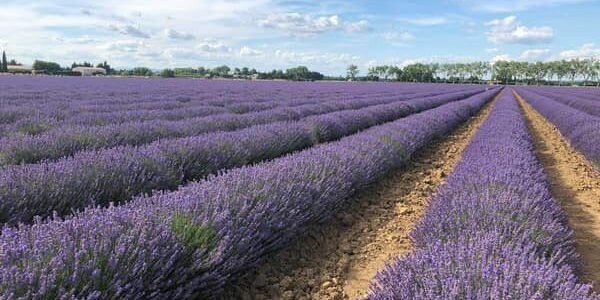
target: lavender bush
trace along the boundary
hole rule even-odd
[[[383,104],[403,100],[402,96],[376,99],[362,99],[351,101],[338,101],[289,107],[278,108],[246,114],[221,114],[175,121],[156,120],[140,122],[136,122],[94,127],[84,126],[61,128],[51,130],[35,136],[29,135],[7,137],[0,139],[0,165],[6,165],[24,163],[34,163],[46,159],[57,159],[61,157],[72,155],[83,150],[99,149],[113,147],[120,145],[140,145],[164,138],[182,137],[217,131],[230,131],[255,125],[288,120],[297,120],[308,116],[349,109],[355,109],[377,104]],[[482,92],[482,88],[474,88],[464,92],[447,93],[440,97],[456,100]]]
[[[161,140],[141,147],[125,146],[103,150],[78,153],[73,158],[65,158],[55,162],[46,162],[38,164],[9,166],[0,171],[0,223],[30,222],[36,215],[47,217],[55,213],[63,217],[74,209],[79,209],[93,204],[105,206],[110,202],[122,202],[138,194],[159,190],[173,189],[187,181],[200,179],[218,171],[274,158],[283,154],[309,147],[316,144],[340,138],[366,128],[394,120],[417,112],[435,107],[453,101],[453,97],[440,96],[372,106],[356,110],[348,110],[309,117],[297,122],[278,122],[266,125],[259,125],[232,132],[215,133],[186,138]],[[489,96],[497,91],[488,91],[481,95]]]
[[[589,114],[555,101],[544,96],[532,93],[526,89],[516,89],[517,93],[521,96],[540,113],[557,127],[561,133],[571,144],[575,148],[585,155],[592,163],[596,168],[600,168],[600,118]]]
[[[431,200],[424,216],[410,234],[417,248],[413,253],[397,259],[378,273],[371,285],[370,300],[389,299],[600,299],[598,295],[591,293],[591,286],[579,283],[574,274],[578,257],[575,251],[571,232],[558,202],[552,198],[541,164],[536,159],[531,138],[517,102],[511,92],[504,92],[489,116],[468,145],[461,160],[447,180]]]
[[[587,94],[580,91],[582,89],[562,89],[554,88],[532,87],[528,87],[524,88],[520,88],[532,93],[549,98],[591,115],[600,116],[600,96],[588,96]]]
[[[475,112],[491,99],[492,94],[485,93],[365,130],[335,142],[324,144],[255,166],[238,168],[179,189],[175,192],[157,194],[151,197],[142,197],[118,207],[90,208],[64,220],[56,219],[15,228],[5,227],[0,236],[0,298],[79,298],[94,299],[171,298],[194,297],[203,299],[217,297],[224,285],[241,271],[256,264],[266,255],[283,247],[313,224],[325,221],[341,210],[350,195],[406,162],[415,151],[436,137],[444,135]]]

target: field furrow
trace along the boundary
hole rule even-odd
[[[364,296],[369,283],[377,271],[390,259],[406,252],[412,247],[408,234],[414,224],[420,217],[429,196],[451,171],[460,158],[463,150],[472,136],[491,110],[493,103],[488,103],[481,111],[447,135],[436,140],[421,150],[403,167],[388,174],[386,178],[354,196],[349,201],[348,205],[331,221],[324,224],[318,224],[281,253],[273,254],[261,265],[249,271],[239,280],[226,289],[231,292],[223,298],[236,299],[353,299],[358,296]]]
[[[169,139],[138,147],[121,147],[114,149],[86,152],[54,162],[46,162],[39,164],[10,166],[0,171],[0,223],[16,224],[20,222],[30,223],[35,216],[46,217],[51,215],[64,216],[75,210],[92,205],[105,206],[112,202],[116,204],[129,200],[133,196],[158,190],[171,190],[189,181],[202,179],[217,172],[271,159],[321,143],[332,141],[368,128],[455,101],[456,96],[408,100],[389,104],[375,105],[355,110],[346,110],[310,117],[298,122],[276,122],[269,125],[259,125],[238,131],[212,134],[180,139]],[[472,97],[490,97],[497,91],[491,90]]]
[[[556,127],[520,98],[520,104],[525,112],[526,119],[532,135],[537,155],[545,170],[549,180],[552,194],[562,205],[567,214],[569,225],[574,231],[577,252],[581,255],[582,261],[581,267],[583,280],[594,284],[595,291],[600,291],[600,176],[583,155],[572,148]]]
[[[575,250],[572,231],[565,222],[566,218],[558,202],[551,195],[542,166],[535,157],[533,140],[528,131],[521,108],[511,92],[505,92],[500,97],[487,119],[472,138],[461,159],[446,181],[433,196],[424,214],[410,234],[414,242],[415,250],[406,255],[399,257],[379,271],[371,285],[367,300],[399,299],[536,299],[598,299],[600,295],[592,293],[591,286],[581,282],[574,272],[580,259]]]
[[[44,160],[53,160],[72,155],[81,151],[109,148],[121,145],[141,145],[162,139],[192,136],[206,133],[222,131],[231,131],[246,128],[254,125],[267,124],[280,121],[295,121],[313,115],[318,115],[338,111],[361,108],[379,104],[384,104],[412,99],[400,97],[396,98],[372,99],[364,99],[344,101],[334,101],[330,103],[310,104],[294,107],[278,108],[240,115],[234,114],[227,114],[188,119],[179,121],[165,121],[161,120],[118,124],[111,126],[88,127],[82,126],[48,131],[34,136],[29,135],[9,137],[0,139],[0,166],[6,165],[35,163]],[[474,88],[463,92],[446,93],[438,96],[430,96],[418,97],[411,100],[432,99],[441,98],[455,100],[483,92],[483,88]]]
[[[383,125],[374,127],[332,143],[325,144],[268,162],[236,169],[184,187],[174,192],[139,198],[122,206],[88,209],[64,220],[57,219],[28,226],[4,227],[0,236],[0,291],[5,295],[51,297],[58,294],[68,298],[94,295],[99,298],[213,298],[223,291],[224,285],[242,271],[259,263],[268,254],[283,248],[313,224],[323,222],[335,216],[350,196],[381,178],[390,171],[405,164],[411,156],[434,138],[443,136],[474,114],[492,98],[494,94],[457,101]]]

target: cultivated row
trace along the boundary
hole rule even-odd
[[[312,101],[335,98],[341,100],[359,95],[377,97],[415,91],[430,91],[432,86],[423,84],[388,86],[384,88],[379,84],[296,83],[277,82],[223,81],[129,79],[101,78],[62,78],[58,80],[54,78],[38,78],[34,84],[26,77],[1,77],[0,82],[0,124],[13,122],[23,117],[27,118],[32,116],[51,117],[60,120],[82,112],[96,113],[132,110],[164,110],[187,107],[190,105],[229,106],[233,109],[244,110],[255,106],[245,104],[253,103],[282,102],[290,103]],[[447,85],[440,87],[448,91],[465,87]]]
[[[572,271],[577,259],[571,232],[559,203],[552,198],[544,172],[534,153],[532,140],[518,104],[511,93],[507,91],[500,98],[487,119],[472,139],[455,170],[431,200],[423,218],[410,234],[416,248],[413,253],[398,259],[377,274],[367,299],[600,299],[597,295],[591,295],[591,286],[580,284]]]
[[[70,126],[103,126],[111,124],[119,124],[140,121],[160,120],[173,121],[190,118],[221,114],[227,114],[232,115],[263,111],[280,107],[293,107],[311,104],[320,104],[340,100],[336,97],[320,99],[296,99],[274,100],[266,102],[239,102],[228,105],[212,106],[193,103],[180,108],[145,110],[147,109],[125,110],[114,109],[108,112],[86,112],[72,113],[60,111],[60,116],[49,117],[36,115],[23,118],[7,124],[0,124],[0,137],[21,135],[26,134],[36,135],[54,128],[61,130]],[[343,99],[353,101],[375,99],[382,102],[386,99],[397,99],[398,95],[377,96],[372,94],[360,94],[350,99]],[[447,93],[443,90],[433,92],[429,92],[420,95],[426,96],[432,96]],[[418,97],[419,94],[406,93],[400,96],[405,98],[410,97]]]
[[[600,116],[600,101],[596,100],[588,99],[580,96],[577,92],[572,89],[557,89],[533,88],[529,87],[527,88],[521,88],[538,95],[546,97],[567,105],[571,107],[586,113],[596,116]]]
[[[0,138],[0,166],[5,165],[24,163],[35,163],[45,159],[54,159],[75,154],[79,151],[114,147],[120,145],[140,145],[164,138],[170,138],[190,136],[217,131],[230,131],[255,125],[283,121],[296,120],[308,116],[349,109],[355,109],[378,104],[389,103],[406,99],[399,97],[397,98],[367,99],[361,99],[353,101],[335,101],[317,104],[310,104],[293,107],[276,108],[269,110],[245,114],[225,114],[196,118],[192,118],[179,121],[164,121],[160,120],[128,123],[97,127],[90,127],[82,126],[56,129],[34,136],[29,135]],[[484,91],[480,88],[462,92],[450,93],[439,96],[448,99],[459,99]]]
[[[600,168],[600,117],[596,117],[543,96],[529,92],[527,89],[516,89],[517,93],[524,98],[525,101],[532,105],[535,109],[556,126],[563,136],[569,141],[571,145],[582,153],[598,168]]]
[[[117,207],[89,209],[63,221],[59,219],[29,226],[5,227],[0,236],[0,298],[150,298],[216,297],[226,283],[242,270],[256,264],[267,254],[282,248],[312,225],[327,220],[340,211],[349,196],[407,161],[414,152],[438,136],[443,136],[478,110],[491,99],[493,93],[483,93],[465,100],[454,102],[346,137],[336,142],[324,144],[266,163],[237,169],[182,188],[177,191],[138,199]]]
[[[454,101],[453,97],[437,97],[371,106],[356,110],[347,110],[309,117],[295,122],[282,122],[253,126],[239,131],[214,133],[185,138],[161,140],[141,147],[125,146],[97,151],[81,152],[71,157],[54,162],[9,166],[0,171],[0,223],[30,222],[36,215],[47,217],[54,212],[61,216],[93,204],[105,206],[110,202],[122,202],[138,194],[159,190],[173,189],[187,181],[201,179],[220,170],[241,166],[272,158],[320,143],[337,139],[364,129]],[[489,90],[485,96],[496,92]]]

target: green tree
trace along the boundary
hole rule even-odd
[[[379,72],[378,67],[374,66],[373,67],[369,67],[367,71],[367,80],[374,81],[378,81],[379,79]]]
[[[210,73],[215,76],[220,77],[228,77],[231,70],[227,65],[222,65],[212,69]]]
[[[400,80],[402,75],[402,70],[400,67],[391,65],[388,69],[388,77],[392,77],[396,80]]]
[[[135,67],[131,72],[132,75],[135,76],[152,76],[153,74],[153,73],[149,68],[145,67]]]
[[[33,69],[39,72],[44,72],[48,74],[58,74],[62,73],[63,70],[59,64],[54,62],[43,61],[39,60],[35,60],[33,65]]]
[[[303,81],[310,80],[310,70],[305,66],[299,66],[294,68],[290,68],[285,71],[285,77],[290,80],[299,81]]]
[[[346,79],[349,79],[354,81],[359,73],[359,71],[358,66],[352,64],[347,67],[347,74]]]
[[[3,51],[2,54],[2,58],[0,70],[2,72],[8,72],[8,65],[5,51]]]
[[[111,74],[113,70],[111,68],[109,64],[105,61],[96,65],[97,68],[101,68],[105,69],[107,75]]]
[[[508,84],[513,77],[513,69],[511,63],[507,61],[497,61],[492,65],[493,78],[496,80],[503,82],[504,84]]]
[[[161,71],[160,76],[164,78],[171,78],[175,77],[175,71],[171,69],[166,68]]]

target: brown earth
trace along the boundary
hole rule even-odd
[[[408,235],[414,224],[422,215],[428,198],[454,168],[468,142],[490,111],[493,104],[489,103],[475,116],[460,126],[445,138],[437,140],[414,156],[406,166],[390,174],[384,179],[354,196],[350,201],[349,206],[333,220],[311,229],[288,248],[268,258],[265,263],[245,273],[239,280],[228,287],[224,299],[352,299],[364,296],[372,278],[385,262],[406,252],[411,249],[411,242]]]
[[[544,167],[551,185],[552,194],[562,205],[567,215],[569,225],[573,229],[577,250],[582,258],[582,272],[581,277],[583,281],[593,283],[596,291],[600,292],[600,178],[599,174],[582,154],[572,148],[556,127],[547,120],[517,95],[522,108],[525,113],[527,123],[533,136],[537,156]]]

